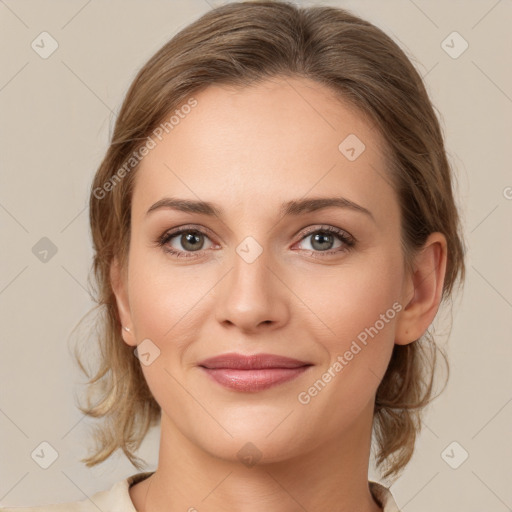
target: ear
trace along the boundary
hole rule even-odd
[[[112,288],[115,295],[118,313],[121,323],[121,334],[125,343],[132,346],[136,346],[135,336],[133,330],[133,326],[127,291],[126,281],[126,277],[121,268],[117,256],[112,261],[110,268],[110,279]],[[131,330],[130,332],[126,331],[123,327],[127,327]]]
[[[414,273],[408,276],[403,297],[402,304],[406,304],[397,320],[395,336],[395,344],[406,345],[420,338],[426,331],[435,318],[441,301],[447,261],[447,245],[445,236],[441,233],[436,232],[430,234],[422,249],[418,253],[414,261]]]

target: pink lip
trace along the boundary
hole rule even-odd
[[[312,364],[287,357],[268,354],[258,354],[247,356],[241,354],[229,353],[204,360],[199,365],[208,375],[221,385],[238,391],[253,392],[260,391],[293,379],[305,371]]]

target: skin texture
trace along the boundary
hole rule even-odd
[[[134,347],[148,338],[161,352],[149,366],[141,365],[151,391],[163,410],[158,468],[154,475],[130,488],[130,495],[137,511],[172,511],[176,510],[293,512],[300,510],[320,510],[376,512],[380,509],[368,490],[368,465],[375,393],[388,365],[394,343],[408,344],[423,334],[434,318],[439,306],[446,265],[446,241],[441,233],[432,233],[416,261],[414,274],[406,275],[400,241],[400,212],[396,194],[387,180],[382,137],[364,115],[337,99],[328,88],[311,80],[281,77],[244,88],[211,86],[194,96],[199,104],[145,157],[137,171],[131,214],[132,224],[128,268],[120,269],[115,259],[111,273],[121,320],[131,331],[123,331],[124,342]],[[257,393],[235,392],[215,383],[197,365],[202,359],[228,352],[281,354],[314,364],[296,379]],[[365,329],[375,324],[396,302],[401,309],[307,405],[298,402],[298,394],[309,389]],[[284,218],[279,212],[280,204],[293,199],[342,196],[370,210],[374,218],[351,209],[334,207]],[[168,196],[213,202],[225,211],[221,217],[162,208],[145,215],[154,202]],[[210,231],[190,245],[179,234],[166,244],[193,256],[178,258],[165,252],[156,240],[169,229],[191,224],[191,228]],[[339,227],[357,240],[353,248],[324,256],[323,252],[347,247],[333,234],[321,245],[305,228]],[[365,150],[351,162],[337,148],[349,134],[355,134],[365,145]],[[236,252],[248,236],[256,240],[263,252],[250,264]],[[236,455],[249,442],[256,447],[261,460],[249,468]]]

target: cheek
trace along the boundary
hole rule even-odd
[[[180,360],[187,341],[185,334],[191,331],[190,321],[192,308],[199,300],[198,295],[206,293],[205,285],[194,281],[194,275],[188,280],[182,271],[172,271],[171,265],[166,263],[165,257],[158,254],[156,249],[139,248],[134,247],[130,255],[129,276],[129,290],[131,315],[135,326],[138,344],[145,342],[149,352],[151,361],[146,366],[141,358],[141,367],[146,381],[155,399],[164,410],[168,410],[171,404],[183,399],[182,392],[173,377],[177,377],[175,369]],[[153,344],[148,344],[145,340],[150,340]]]
[[[386,368],[394,343],[395,323],[398,311],[401,307],[399,301],[402,279],[401,259],[399,254],[383,251],[364,258],[354,259],[348,264],[322,276],[316,276],[314,287],[311,280],[305,280],[301,293],[314,315],[308,315],[318,328],[315,328],[317,339],[328,353],[331,362],[335,361],[337,356],[347,354],[346,361],[350,360],[350,374],[359,368],[370,369],[377,375],[382,375]]]
[[[371,403],[388,365],[394,345],[394,328],[397,312],[401,306],[397,301],[402,277],[399,258],[382,254],[364,262],[337,269],[327,278],[315,281],[318,292],[316,302],[310,286],[308,303],[322,321],[315,317],[313,321],[322,327],[315,332],[317,343],[321,344],[328,357],[297,398],[301,404],[306,404],[304,412],[313,417],[325,417],[322,411],[327,408],[332,412],[321,428],[337,432],[342,425],[346,426]],[[331,300],[325,301],[327,295]]]
[[[185,266],[173,269],[171,263],[167,262],[165,256],[158,254],[156,250],[135,250],[131,254],[129,277],[130,289],[130,302],[131,312],[140,337],[154,338],[157,344],[171,337],[177,331],[182,330],[187,323],[189,314],[198,304],[212,286],[205,277],[205,273],[200,274],[194,270],[194,266]]]

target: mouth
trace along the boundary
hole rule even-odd
[[[312,366],[312,363],[273,354],[258,354],[245,356],[241,354],[231,353],[207,359],[197,365],[216,382],[221,385],[230,389],[243,392],[254,392],[261,391],[296,378]]]

